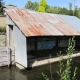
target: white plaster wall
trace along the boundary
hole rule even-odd
[[[14,25],[14,23],[7,14],[6,17],[6,24],[10,25]]]
[[[7,14],[6,17],[6,28],[7,40],[7,44],[6,42],[7,46],[11,46],[9,44],[10,42],[9,41],[10,37],[9,32],[9,26],[7,25],[13,25],[14,27],[14,22],[12,21],[11,20]],[[14,35],[14,34],[13,33],[13,35]]]
[[[15,39],[14,37],[15,41],[15,61],[23,66],[27,68],[27,51],[26,48],[27,50],[26,45],[26,38],[23,34],[16,25],[15,27],[14,25],[14,33]]]
[[[14,41],[14,45],[13,45],[15,48],[15,62],[16,62],[27,68],[27,48],[26,43],[27,45],[26,41],[27,43],[26,38],[19,28],[15,25],[13,21],[10,19],[8,15],[6,16],[7,20],[6,24],[9,25],[13,25],[13,29]],[[7,31],[8,38],[9,37],[8,33],[9,34]],[[9,27],[8,25],[7,27]],[[9,31],[9,28],[8,29]]]

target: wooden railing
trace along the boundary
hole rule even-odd
[[[14,48],[12,46],[11,48],[7,47],[0,47],[0,66],[4,66],[9,65],[7,66],[12,65],[13,65],[15,60],[15,59],[14,56],[15,58],[14,52]]]

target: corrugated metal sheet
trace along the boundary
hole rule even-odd
[[[13,21],[20,29],[24,34],[24,35],[28,37],[29,36],[55,36],[59,35],[57,36],[64,35],[68,36],[71,35],[80,35],[80,34],[79,30],[75,29],[76,28],[72,26],[74,25],[70,25],[70,23],[68,23],[64,20],[59,17],[57,17],[59,16],[55,14],[43,13],[33,11],[25,10],[27,9],[22,9],[14,8],[16,9],[9,8],[5,8],[5,10],[6,12]],[[77,24],[76,27],[80,27],[80,25]],[[75,20],[72,22],[76,24]],[[73,16],[72,20],[75,19]],[[80,22],[80,20],[77,21]]]
[[[70,16],[62,15],[57,15],[70,25],[75,29],[80,32],[80,19],[74,16]]]

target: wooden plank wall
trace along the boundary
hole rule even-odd
[[[0,47],[0,66],[3,66],[8,65],[8,48],[6,47]]]
[[[14,48],[12,46],[11,48],[5,47],[0,47],[0,66],[13,65],[15,60],[14,57],[15,57],[14,52]]]

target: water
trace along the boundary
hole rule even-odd
[[[14,67],[13,66],[10,70],[8,67],[0,67],[0,80],[44,80],[43,75],[42,77],[42,72],[48,75],[49,78],[50,76],[50,67],[49,63],[48,65],[42,66],[36,68],[23,70],[19,70],[18,68]],[[79,67],[78,68],[77,73],[77,80],[80,80],[80,57],[75,58],[73,60],[72,69],[71,69],[73,73],[73,71],[75,66]],[[60,70],[59,69],[58,64],[60,63],[57,62],[52,64],[51,65],[52,65],[52,69],[53,79],[55,80],[59,80],[59,78],[56,71]]]

